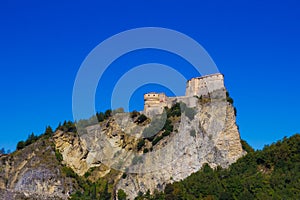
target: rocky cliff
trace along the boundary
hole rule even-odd
[[[148,191],[163,190],[166,184],[181,180],[200,169],[204,163],[208,163],[212,167],[220,166],[225,168],[245,154],[242,148],[239,134],[235,119],[235,109],[225,98],[214,92],[209,99],[198,98],[197,106],[193,108],[187,108],[181,104],[181,110],[186,110],[176,115],[169,114],[166,118],[160,118],[161,121],[169,120],[172,131],[162,128],[162,126],[153,131],[150,127],[157,126],[150,123],[156,119],[149,119],[141,124],[137,123],[137,117],[133,117],[128,113],[119,113],[99,124],[86,127],[86,132],[79,136],[66,136],[62,131],[58,131],[54,137],[56,148],[62,153],[65,164],[71,167],[74,171],[80,175],[85,174],[90,168],[102,166],[103,170],[99,171],[99,176],[105,176],[112,168],[121,172],[114,186],[115,191],[121,189],[125,191],[131,200],[140,192],[144,193]],[[145,137],[145,131],[151,129],[154,134],[149,137]],[[173,112],[170,108],[169,112]]]
[[[219,166],[226,168],[246,153],[242,149],[239,134],[235,119],[235,110],[231,103],[222,95],[225,91],[215,91],[208,97],[190,97],[198,99],[196,107],[189,108],[185,104],[175,103],[172,108],[167,108],[163,114],[150,119],[139,113],[118,113],[96,124],[86,124],[82,127],[77,127],[78,133],[59,129],[49,138],[41,138],[36,142],[12,154],[0,156],[0,193],[3,199],[66,199],[76,191],[82,191],[82,179],[87,180],[89,184],[104,178],[110,185],[109,191],[113,193],[116,199],[116,192],[121,189],[126,192],[128,198],[133,199],[140,193],[159,191],[163,190],[166,184],[184,179],[200,169],[206,162],[213,168]],[[70,167],[77,175],[67,172]]]
[[[0,199],[6,200],[25,199],[67,199],[70,193],[75,192],[76,185],[70,177],[66,177],[60,164],[55,155],[55,148],[52,139],[43,138],[21,150],[15,152],[9,155],[2,155],[0,158]]]

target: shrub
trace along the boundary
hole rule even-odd
[[[168,119],[170,117],[178,116],[177,117],[181,116],[181,104],[179,103],[177,103],[173,105],[170,109],[166,108],[167,112]]]
[[[98,119],[99,122],[101,122],[105,120],[105,116],[103,112],[98,113],[97,111],[96,115]]]
[[[126,200],[127,196],[125,192],[121,189],[119,189],[117,195],[118,196],[118,200]]]
[[[226,98],[227,102],[231,103],[232,105],[234,102],[232,98],[231,98],[228,91],[226,93]]]
[[[113,110],[109,109],[105,111],[104,115],[105,119],[109,119],[107,118],[111,117],[112,111]]]
[[[127,176],[127,174],[125,173],[124,174],[123,172],[122,177],[124,180]]]
[[[19,141],[17,144],[17,150],[23,149],[25,146],[25,142],[23,141]]]
[[[91,172],[87,171],[84,175],[85,178],[88,178],[91,174]]]
[[[138,122],[136,123],[140,124],[144,122],[148,119],[144,114],[141,114],[135,122]]]
[[[165,130],[162,135],[164,137],[169,136],[171,132],[169,130]]]
[[[157,138],[156,136],[152,142],[152,144],[153,146],[157,144],[163,137],[164,136],[157,136]]]
[[[135,110],[131,112],[130,111],[130,116],[132,119],[138,116],[139,115],[141,114],[137,111]]]
[[[56,158],[59,162],[62,162],[63,161],[63,157],[61,153],[57,150],[55,150],[55,154]]]
[[[63,165],[62,170],[66,175],[67,177],[76,178],[77,178],[78,175],[69,167],[64,166]]]
[[[146,147],[143,151],[143,153],[148,153],[149,151]]]
[[[142,149],[145,144],[145,140],[144,139],[140,139],[137,145],[137,149],[138,151]]]

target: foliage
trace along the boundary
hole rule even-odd
[[[145,144],[145,140],[144,139],[140,139],[137,145],[137,149],[138,151],[142,149]]]
[[[56,129],[66,132],[74,132],[78,131],[76,129],[75,123],[74,123],[71,121],[64,121],[63,125],[61,125]]]
[[[163,136],[156,136],[152,142],[152,144],[153,146],[157,144],[162,138],[163,140]]]
[[[43,136],[44,135],[38,136],[34,135],[34,133],[31,133],[25,141],[19,141],[17,144],[17,150],[20,150],[33,143],[39,139],[39,138]]]
[[[106,110],[104,114],[104,118],[107,119],[110,117],[111,117],[112,113],[112,111],[113,110],[110,109]]]
[[[173,105],[170,109],[166,108],[165,108],[167,111],[167,116],[168,118],[177,116],[177,117],[181,116],[181,110],[180,103],[177,103]]]
[[[231,103],[233,106],[234,101],[230,96],[228,91],[226,91],[226,98],[227,102]]]
[[[148,153],[149,151],[146,147],[143,151],[143,153]]]
[[[98,112],[97,111],[96,116],[98,120],[98,122],[101,122],[108,119],[110,116],[111,118],[112,112],[112,111],[113,110],[109,109],[107,110],[103,113],[104,112]],[[120,110],[116,110],[116,112],[123,112],[122,108],[118,109]]]
[[[19,141],[17,144],[17,148],[16,146],[17,150],[23,149],[25,146],[25,142],[23,141]]]
[[[127,196],[125,192],[121,189],[119,189],[117,195],[118,196],[118,200],[126,200]]]
[[[241,139],[241,142],[243,150],[244,150],[248,153],[254,152],[254,150],[246,141]]]
[[[59,150],[55,149],[55,153],[56,159],[60,162],[64,161],[63,160],[63,157],[61,153],[60,154]]]
[[[49,137],[53,135],[53,131],[51,127],[52,126],[47,126],[45,131],[44,134],[46,137]]]
[[[140,113],[138,111],[134,110],[131,112],[130,111],[130,116],[132,119],[140,115]]]
[[[139,123],[137,124],[142,124],[144,122],[148,119],[144,114],[143,114],[139,115],[139,116],[135,122]]]
[[[282,140],[269,146],[265,146],[263,150],[254,151],[246,142],[242,142],[244,149],[249,153],[241,158],[227,169],[223,169],[219,167],[212,169],[206,163],[201,170],[193,174],[184,180],[171,184],[167,184],[163,193],[157,193],[153,195],[144,194],[136,198],[139,199],[221,199],[297,199],[300,195],[300,134],[295,134],[294,136]]]
[[[124,180],[127,176],[127,174],[125,173],[124,174],[123,172],[122,177]]]

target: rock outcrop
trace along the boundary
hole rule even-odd
[[[52,139],[42,139],[24,148],[9,155],[2,155],[0,158],[1,165],[0,166],[0,199],[10,200],[19,199],[67,199],[71,193],[75,192],[74,186],[72,179],[64,176],[60,165],[55,156],[55,149],[51,140]]]
[[[151,145],[151,139],[145,139],[144,150],[147,146],[147,153],[137,149],[137,143],[141,140],[144,130],[152,124],[147,123],[142,125],[136,123],[134,118],[131,118],[129,113],[124,113],[116,114],[108,120],[96,125],[90,126],[86,128],[87,132],[80,136],[71,136],[74,138],[66,138],[63,133],[59,131],[55,134],[54,139],[57,149],[62,153],[65,164],[69,166],[77,173],[81,175],[87,172],[89,168],[102,165],[106,167],[100,176],[105,176],[112,169],[120,170],[120,174],[125,173],[126,177],[120,178],[115,186],[115,191],[121,189],[125,191],[130,199],[136,197],[139,191],[144,193],[148,191],[153,192],[156,190],[162,191],[166,184],[181,180],[187,177],[201,168],[203,164],[207,163],[214,168],[218,166],[225,168],[245,154],[242,148],[239,134],[235,119],[235,110],[231,103],[227,102],[225,98],[217,92],[213,92],[210,99],[205,99],[199,98],[196,107],[190,109],[191,113],[183,112],[180,117],[172,117],[172,122],[174,131],[170,134],[162,138],[156,145]]]
[[[213,168],[219,166],[226,168],[245,154],[242,148],[239,132],[236,124],[235,111],[230,99],[227,95],[221,81],[216,90],[207,93],[203,96],[190,96],[169,98],[167,111],[149,118],[139,113],[117,113],[99,122],[79,121],[76,126],[77,133],[59,128],[50,138],[46,135],[34,143],[9,155],[0,155],[0,196],[5,199],[68,199],[71,193],[84,190],[82,186],[78,186],[79,182],[86,181],[96,182],[100,178],[106,178],[111,185],[110,190],[114,190],[114,196],[119,189],[125,191],[129,199],[134,199],[140,192],[145,193],[149,190],[152,194],[155,190],[162,191],[167,184],[184,179],[200,169],[206,163]]]

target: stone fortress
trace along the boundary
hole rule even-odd
[[[170,107],[176,103],[181,102],[185,103],[189,107],[196,107],[197,101],[197,97],[207,97],[212,92],[218,90],[225,90],[224,81],[224,76],[219,73],[214,74],[193,78],[187,81],[186,87],[186,91],[185,96],[172,97],[168,97],[163,93],[157,93],[153,92],[144,94],[144,109],[143,113],[148,116],[153,116],[157,114],[161,114],[165,107]]]

